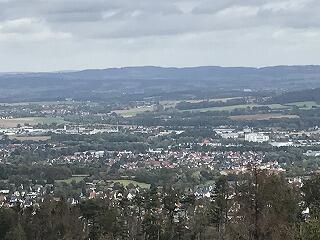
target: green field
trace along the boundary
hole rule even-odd
[[[277,113],[269,113],[267,114],[260,114],[244,115],[240,115],[230,116],[229,118],[236,121],[249,120],[262,120],[279,119],[284,118],[295,119],[300,117],[298,115],[294,115]]]
[[[217,102],[217,101],[226,102],[227,100],[238,99],[242,97],[233,97],[231,98],[217,98],[207,99],[187,100],[170,100],[160,101],[160,104],[164,106],[166,108],[175,107],[178,103],[186,101],[186,102],[195,103],[204,102],[202,101]]]
[[[50,124],[54,123],[59,124],[63,124],[67,122],[65,121],[64,121],[62,117],[38,117],[40,118],[35,118],[36,121],[41,122],[45,124]]]
[[[13,139],[21,141],[46,141],[51,139],[51,137],[49,136],[24,136],[10,135],[9,138],[10,139],[12,140]]]
[[[32,125],[43,124],[53,124],[51,123],[62,124],[66,122],[60,117],[28,117],[26,118],[20,118],[4,119],[0,119],[0,127],[8,128],[12,127],[16,127],[19,123],[22,126],[26,124]]]
[[[86,176],[74,176],[68,179],[62,180],[57,180],[54,182],[61,183],[65,183],[69,184],[73,181],[75,181],[77,183],[81,182]]]
[[[286,109],[290,108],[290,106],[286,106],[279,104],[262,105],[254,104],[243,104],[241,105],[237,105],[218,107],[196,109],[180,110],[183,112],[196,112],[217,111],[231,111],[237,109],[241,109],[249,107],[256,107],[267,106],[271,108],[272,109]],[[144,107],[134,108],[123,110],[115,110],[114,112],[124,117],[129,117],[136,116],[137,114],[146,112],[150,111],[150,112],[154,111],[154,107],[152,106],[146,106]],[[159,102],[166,108],[173,107],[175,107],[177,103],[182,101],[163,101]],[[190,102],[198,102],[203,100],[187,100]],[[219,101],[224,100],[222,99],[216,99],[216,101],[221,100]],[[213,99],[209,101],[214,101]],[[232,98],[227,98],[230,99]]]
[[[284,106],[280,104],[261,105],[255,104],[243,104],[241,105],[236,105],[219,107],[203,108],[199,109],[195,109],[181,110],[184,112],[198,112],[215,111],[232,111],[236,109],[241,109],[250,107],[260,107],[267,106],[271,108],[272,109],[287,109],[288,107],[289,106]]]
[[[132,180],[124,180],[119,179],[115,180],[107,180],[107,182],[119,183],[120,184],[126,187],[130,184],[133,184],[134,186],[138,186],[142,188],[150,188],[150,184],[139,182]],[[71,177],[72,178],[61,180],[57,180],[54,182],[59,183],[65,183],[69,184],[73,181],[75,181],[77,183],[78,183],[84,179],[88,175],[75,175]]]
[[[138,114],[146,112],[150,112],[155,111],[155,106],[140,106],[134,108],[119,110],[114,110],[113,112],[118,114],[124,117],[132,117],[137,115]],[[203,99],[199,100],[172,100],[160,101],[160,104],[163,105],[164,108],[175,108],[176,104],[180,102],[185,101],[193,103],[201,102],[206,100],[206,99]],[[235,97],[233,98],[225,98],[211,99],[207,99],[207,100],[212,102],[219,101],[225,102],[226,101],[232,99],[236,99],[241,97]]]
[[[137,114],[146,112],[150,111],[154,111],[154,106],[141,106],[143,107],[129,108],[131,109],[118,110],[112,111],[124,117],[131,117],[137,115]]]
[[[130,184],[134,184],[132,185],[138,186],[142,188],[150,188],[150,184],[146,184],[146,183],[139,182],[132,180],[110,180],[110,182],[119,183],[126,187],[127,186]]]
[[[307,110],[312,108],[313,107],[320,107],[320,105],[313,101],[306,101],[304,102],[296,102],[285,104],[283,105],[288,106],[297,106],[298,108]]]
[[[299,107],[301,109],[310,109],[314,106],[315,107],[320,107],[316,102],[312,101],[307,101],[305,102],[299,102],[284,104],[271,104],[267,105],[253,104],[246,104],[227,106],[220,107],[202,108],[196,109],[180,110],[183,112],[196,112],[219,111],[232,111],[236,109],[242,109],[247,108],[268,106],[272,109],[289,109],[295,106]],[[124,117],[130,117],[135,116],[140,113],[149,112],[154,111],[154,106],[144,106],[140,107],[123,110],[115,110],[114,112]],[[183,101],[183,100],[169,100],[167,101],[162,101],[159,103],[165,107],[163,108],[175,108],[176,104]],[[211,99],[208,101],[225,101],[231,99],[236,99],[234,98],[222,98],[220,99]],[[204,101],[205,100],[184,100],[186,101],[193,103]]]

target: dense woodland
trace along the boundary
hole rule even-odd
[[[320,210],[319,175],[305,181],[302,188],[288,182],[283,176],[273,174],[253,168],[249,173],[240,176],[233,181],[229,181],[224,177],[220,177],[216,183],[212,197],[199,199],[189,192],[187,188],[158,187],[153,184],[149,190],[141,190],[131,200],[126,197],[130,189],[119,186],[117,198],[108,195],[104,198],[88,200],[76,205],[70,205],[62,199],[58,200],[49,198],[39,205],[24,209],[17,207],[10,209],[0,208],[0,239],[10,240],[79,239],[165,239],[193,239],[197,240],[216,239],[250,239],[255,240],[266,239],[318,239],[320,232],[320,225],[319,218]]]

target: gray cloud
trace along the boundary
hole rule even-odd
[[[227,0],[223,1],[201,0],[188,1],[168,0],[157,1],[153,0],[119,0],[115,1],[105,0],[88,1],[84,0],[55,0],[51,1],[37,0],[26,1],[22,0],[0,1],[1,21],[11,21],[19,19],[30,18],[40,21],[53,31],[64,32],[77,36],[95,38],[142,37],[152,35],[171,35],[192,32],[222,30],[237,28],[264,26],[280,26],[297,28],[319,27],[319,15],[320,5],[317,0]],[[191,12],[184,12],[178,7],[192,1],[194,6]]]
[[[246,59],[241,63],[245,52],[250,52],[252,47],[268,49],[275,54],[279,53],[281,62],[287,61],[290,57],[285,57],[284,52],[291,56],[295,54],[303,56],[307,63],[318,61],[319,54],[306,55],[311,49],[318,50],[315,43],[320,40],[320,2],[316,0],[226,0],[220,1],[208,0],[67,0],[0,0],[0,64],[0,68],[13,68],[18,55],[18,50],[23,51],[22,59],[30,57],[26,49],[32,49],[35,56],[30,62],[35,64],[41,60],[44,65],[41,69],[83,67],[87,65],[98,66],[99,64],[88,64],[88,59],[78,59],[87,56],[97,55],[96,59],[111,65],[140,65],[146,64],[167,65],[160,53],[166,53],[170,55],[170,64],[174,65],[227,64],[235,64],[230,58],[230,47],[238,56],[237,65],[253,65],[272,64],[270,59],[265,56],[260,59],[256,55],[254,61]],[[50,58],[56,59],[60,52],[69,52],[70,56],[79,56],[71,59],[43,60]],[[191,52],[196,57],[186,60],[186,51]],[[14,60],[3,62],[1,55]],[[294,50],[293,44],[298,44],[299,49]],[[31,68],[20,65],[16,68]],[[171,63],[172,59],[176,64]]]

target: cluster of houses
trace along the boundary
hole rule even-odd
[[[271,159],[270,163],[263,163],[264,154],[253,152],[243,152],[220,150],[201,151],[195,150],[194,146],[198,145],[202,146],[207,145],[219,149],[222,145],[226,148],[245,145],[245,141],[257,143],[267,143],[276,147],[297,146],[311,146],[320,145],[320,129],[316,128],[302,131],[279,131],[275,129],[267,129],[260,131],[249,128],[237,129],[224,126],[218,128],[212,129],[212,131],[219,135],[222,139],[205,139],[199,143],[191,142],[187,144],[179,144],[174,148],[169,147],[165,148],[150,148],[148,151],[139,153],[128,151],[95,151],[75,152],[69,155],[62,155],[58,157],[47,159],[47,161],[50,165],[59,164],[89,164],[99,162],[111,166],[122,159],[120,168],[130,170],[144,169],[173,168],[185,167],[191,169],[204,167],[221,171],[230,171],[239,172],[247,165],[253,163],[257,164],[274,171],[284,171],[283,167],[277,162]],[[13,128],[0,128],[0,135],[45,135],[53,133],[60,134],[86,134],[90,135],[94,134],[103,133],[119,132],[119,126],[104,126],[106,125],[95,126],[65,125],[64,127],[55,129],[48,129],[31,126],[21,126]],[[5,162],[16,149],[25,149],[29,150],[42,148],[45,144],[47,149],[55,149],[64,146],[57,146],[53,143],[39,143],[27,144],[22,141],[21,143],[1,145],[0,150],[0,163]],[[125,130],[133,133],[150,134],[154,137],[160,137],[175,133],[178,135],[183,133],[183,130],[170,130],[157,127],[127,126]],[[304,153],[306,157],[316,157],[320,155],[318,151],[312,151],[310,150]],[[223,139],[234,139],[236,141],[223,142]]]
[[[206,152],[182,149],[179,150],[149,149],[149,151],[142,153],[135,153],[131,151],[121,151],[117,152],[111,151],[93,151],[77,152],[72,155],[62,156],[48,160],[48,164],[76,164],[80,163],[85,164],[98,163],[103,163],[107,166],[112,167],[112,165],[120,161],[121,161],[120,169],[133,171],[137,170],[146,169],[175,168],[181,168],[196,169],[203,168],[220,171],[222,173],[238,173],[244,171],[248,165],[252,164],[257,165],[264,169],[268,169],[277,172],[285,172],[284,168],[276,161],[263,162],[265,155],[260,152],[247,151],[243,152],[235,151],[210,151]]]
[[[60,101],[54,102],[42,103],[8,104],[4,103],[0,104],[0,115],[4,118],[8,119],[18,117],[48,116],[52,116],[54,117],[58,116],[73,115],[89,115],[87,108],[91,103],[75,103],[74,101],[70,100],[62,102]]]
[[[22,184],[19,186],[15,186],[15,184],[8,184],[10,183],[6,184],[8,188],[4,189],[0,189],[0,206],[3,207],[11,207],[19,205],[21,207],[29,207],[39,203],[41,201],[43,201],[44,197],[48,195],[53,193],[54,186],[51,184],[30,184],[29,186],[25,186]]]
[[[298,146],[311,146],[320,145],[320,129],[316,128],[302,131],[288,131],[273,129],[253,129],[249,128],[239,129],[224,127],[212,129],[222,139],[205,139],[201,142],[191,142],[187,144],[179,144],[174,148],[170,146],[166,148],[151,148],[145,152],[121,151],[93,151],[75,152],[46,159],[48,165],[68,165],[77,164],[90,165],[98,162],[110,167],[121,161],[120,169],[133,171],[143,169],[151,170],[165,168],[171,169],[178,168],[199,169],[203,168],[218,171],[224,175],[241,173],[247,171],[249,165],[254,165],[260,168],[279,173],[285,171],[284,166],[273,159],[265,161],[265,154],[261,152],[231,150],[235,146],[241,146],[248,142],[269,144],[275,147]],[[113,133],[121,131],[118,126],[87,126],[69,125],[52,128],[37,126],[20,126],[9,128],[0,128],[0,141],[2,136],[44,136],[52,134],[68,134],[91,135],[102,133]],[[56,186],[51,184],[32,184],[28,186],[13,186],[9,189],[0,189],[0,205],[9,207],[19,204],[25,207],[41,202],[48,194],[54,196]],[[137,187],[133,187],[125,190],[119,190],[116,184],[108,186],[106,190],[100,190],[96,187],[97,183],[86,182],[85,190],[76,197],[69,198],[68,201],[74,205],[82,199],[102,197],[109,197],[113,199],[119,199],[124,196],[130,200],[143,190]],[[57,149],[66,147],[57,143],[43,142],[23,142],[17,143],[0,144],[0,164],[9,164],[8,159],[18,150],[25,150],[32,151],[42,149]],[[127,126],[125,130],[133,133],[150,134],[154,137],[164,137],[171,134],[183,134],[183,130],[164,129],[160,127]],[[211,197],[214,193],[211,185],[192,190],[192,194],[197,198]],[[320,151],[314,150],[309,150],[304,153],[305,157],[320,157]],[[214,147],[206,151],[197,147],[206,145]],[[222,151],[221,145],[225,147]]]

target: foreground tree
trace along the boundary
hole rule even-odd
[[[274,175],[267,172],[256,169],[252,169],[249,173],[244,176],[239,182],[236,187],[237,189],[234,204],[232,208],[234,213],[228,230],[229,239],[250,239],[254,240],[271,239],[295,239],[297,226],[296,225],[299,212],[299,192],[292,186],[290,186],[284,178],[278,175]]]
[[[302,188],[304,204],[303,207],[305,211],[305,215],[303,216],[304,220],[301,224],[301,240],[319,240],[320,238],[320,181],[320,176],[317,175],[304,182],[304,184]]]

